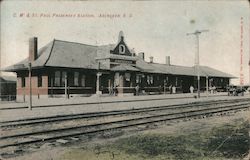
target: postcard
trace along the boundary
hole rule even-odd
[[[189,0],[145,1],[92,1],[70,0],[39,1],[33,0],[2,0],[1,4],[0,89],[0,122],[1,128],[0,149],[0,159],[34,159],[38,160],[51,159],[65,160],[126,159],[150,159],[154,160],[167,159],[177,160],[182,159],[250,159],[249,141],[250,73],[250,4],[248,0],[232,1],[221,0],[217,1],[206,0],[202,1]]]

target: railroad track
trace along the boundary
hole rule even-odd
[[[52,123],[80,119],[93,118],[97,117],[116,116],[128,114],[136,114],[153,111],[167,110],[176,109],[188,108],[192,107],[196,107],[201,105],[200,102],[195,102],[193,103],[183,104],[179,104],[163,106],[152,107],[140,108],[133,109],[117,110],[101,112],[94,112],[75,114],[59,115],[55,116],[43,117],[30,118],[17,120],[0,122],[0,128],[11,127],[15,127],[29,125],[44,123]],[[237,99],[235,100],[226,100],[212,101],[208,101],[202,102],[202,106],[217,105],[222,103],[226,104],[227,103],[245,102],[250,101],[250,99]]]
[[[71,127],[60,128],[47,130],[36,131],[25,133],[11,135],[5,136],[0,137],[0,148],[4,148],[12,146],[17,146],[47,141],[51,141],[59,139],[91,134],[100,133],[111,130],[123,129],[142,125],[146,125],[159,122],[174,120],[184,119],[191,118],[199,116],[209,116],[217,113],[228,112],[232,111],[245,109],[250,107],[250,103],[249,99],[245,101],[223,102],[219,102],[199,104],[201,107],[193,109],[186,110],[188,111],[179,110],[169,113],[163,113],[159,109],[157,114],[144,116],[144,115],[134,118],[129,118],[125,119],[106,122],[97,123],[93,124],[82,125]],[[221,104],[218,106],[214,106],[214,104]],[[149,109],[145,112],[151,112]],[[175,106],[176,108],[181,107],[179,106]],[[185,107],[189,106],[187,103]],[[154,108],[160,108],[159,106]],[[120,114],[125,114],[124,112]],[[131,114],[130,112],[126,114]]]

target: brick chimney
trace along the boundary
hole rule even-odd
[[[153,56],[150,56],[149,59],[150,59],[150,63],[153,63]]]
[[[37,43],[37,37],[31,37],[29,40],[29,61],[33,62],[34,61],[38,58]]]
[[[143,60],[144,60],[144,52],[140,52],[139,54],[138,52],[138,57]]]
[[[166,56],[166,63],[165,61],[166,65],[170,65],[170,56]]]

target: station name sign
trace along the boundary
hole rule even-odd
[[[130,64],[135,64],[135,61],[127,60],[116,59],[112,59],[111,62],[117,63]]]

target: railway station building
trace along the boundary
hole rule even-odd
[[[145,53],[134,53],[125,42],[125,37],[121,31],[118,37],[118,44],[103,45],[97,46],[54,39],[46,45],[38,50],[37,47],[38,40],[35,36],[29,39],[29,57],[9,67],[5,68],[5,71],[17,73],[17,97],[23,98],[30,93],[29,89],[31,85],[32,96],[41,97],[54,97],[67,95],[74,96],[89,96],[95,94],[107,94],[115,90],[119,95],[134,94],[136,86],[139,90],[140,94],[154,94],[169,93],[170,86],[176,86],[176,93],[185,93],[189,92],[190,85],[197,89],[197,67],[180,66],[174,65],[170,63],[170,57],[166,55],[166,64],[155,63],[152,56],[149,62],[145,61]],[[225,90],[230,81],[233,76],[218,70],[205,66],[200,66],[199,68],[201,91],[203,91],[214,86],[220,91]],[[31,78],[28,77],[31,72]],[[28,80],[31,79],[31,83]]]
[[[0,78],[0,101],[8,101],[15,100],[16,98],[16,77],[12,76],[5,76],[1,75]]]

